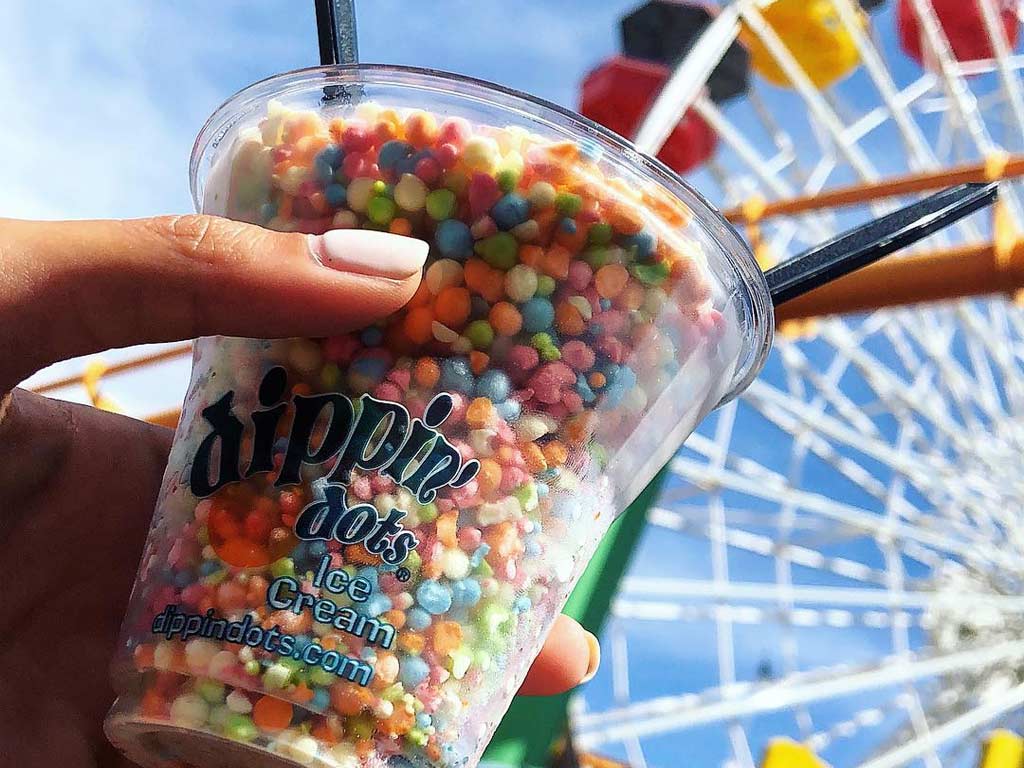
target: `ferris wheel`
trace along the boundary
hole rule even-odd
[[[806,302],[781,306],[778,343],[762,377],[741,397],[713,414],[677,455],[605,628],[605,669],[571,706],[574,747],[634,765],[894,766],[977,766],[984,738],[991,736],[985,766],[1021,765],[1019,732],[1024,720],[1024,314],[1012,300],[1021,283],[1021,187],[1024,117],[1018,4],[991,0],[778,0],[774,3],[739,0],[715,7],[689,2],[646,2],[622,20],[623,54],[599,65],[582,84],[581,111],[623,133],[689,177],[743,229],[764,266],[950,180],[1003,180],[997,214],[976,217],[904,257],[846,280]]]

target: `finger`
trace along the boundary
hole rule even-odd
[[[519,695],[552,695],[566,691],[593,678],[597,671],[600,661],[600,648],[597,638],[574,620],[563,615],[557,618],[540,653],[534,662],[519,691]]]
[[[206,334],[260,337],[321,336],[348,331],[388,316],[407,302],[415,292],[428,247],[423,241],[368,230],[334,230],[319,236],[277,232],[216,217],[194,215],[123,221],[52,222],[0,221],[0,360],[2,365],[20,365],[21,371],[6,371],[7,379],[19,374],[13,383],[45,364],[71,356],[137,343],[185,339]]]

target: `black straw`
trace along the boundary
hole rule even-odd
[[[354,0],[315,0],[316,17],[321,65],[357,64],[358,52]]]
[[[997,183],[968,183],[944,190],[904,208],[860,226],[767,271],[765,275],[774,306],[779,305],[870,264],[946,227],[964,217],[995,202],[998,187]]]

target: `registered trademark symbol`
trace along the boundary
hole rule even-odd
[[[411,573],[409,569],[405,567],[402,567],[397,570],[396,574],[396,578],[401,582],[407,582],[411,577]]]

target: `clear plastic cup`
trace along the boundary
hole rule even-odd
[[[193,374],[112,672],[119,697],[105,725],[112,742],[142,766],[313,765],[334,767],[474,766],[603,533],[709,411],[744,388],[759,370],[771,343],[773,323],[769,292],[750,251],[722,217],[670,171],[595,124],[556,106],[483,82],[436,72],[384,66],[309,69],[275,77],[246,88],[215,111],[197,139],[190,166],[196,208],[274,228],[319,233],[331,228],[366,226],[419,237],[432,243],[423,285],[405,310],[365,331],[324,339],[262,340],[209,337],[196,341]]]

